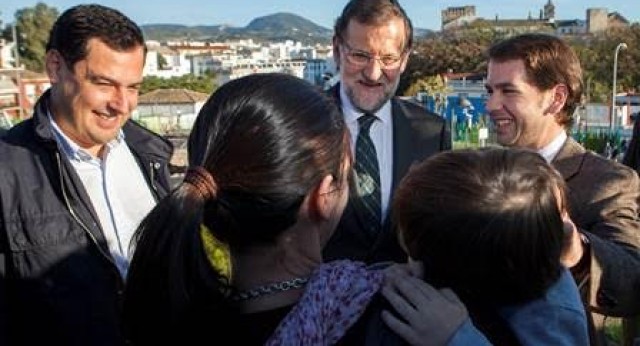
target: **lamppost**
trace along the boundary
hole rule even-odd
[[[611,113],[609,121],[610,122],[609,127],[610,133],[613,133],[613,129],[615,113],[616,100],[617,68],[618,55],[620,50],[627,48],[627,43],[621,42],[616,46],[614,56],[613,74],[612,93]]]
[[[20,67],[19,52],[19,47],[17,37],[17,32],[16,25],[14,22],[12,25],[12,37],[14,45],[14,55],[15,53],[14,61],[15,61],[14,65],[17,69],[18,68]]]

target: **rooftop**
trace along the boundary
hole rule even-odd
[[[149,104],[190,104],[198,102],[203,102],[208,99],[209,95],[204,93],[194,91],[187,89],[158,89],[139,96],[138,105]]]

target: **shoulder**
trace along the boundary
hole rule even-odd
[[[25,188],[24,183],[19,183],[19,181],[26,182],[31,182],[35,179],[39,179],[40,170],[49,156],[41,139],[36,136],[33,132],[30,120],[26,120],[11,128],[4,136],[0,138],[0,189],[4,191],[6,188],[13,189]]]
[[[385,324],[381,317],[382,310],[393,311],[391,305],[380,295],[376,295],[371,301],[364,312],[355,324],[351,327],[337,345],[366,345],[370,346],[379,345],[407,345],[402,339],[390,329]]]
[[[159,156],[163,158],[167,161],[169,161],[173,152],[173,146],[171,142],[165,138],[153,132],[142,126],[133,120],[130,120],[124,125],[123,130],[128,146],[135,151],[144,154],[150,154],[154,156]]]
[[[427,110],[424,106],[415,101],[411,99],[406,99],[398,97],[394,97],[392,100],[392,105],[394,113],[397,111],[406,116],[409,120],[424,121],[436,122],[440,123],[444,123],[444,119],[440,116],[432,112]]]
[[[506,320],[520,340],[526,340],[533,344],[574,345],[588,345],[588,336],[586,315],[580,297],[578,289],[569,271],[565,269],[557,281],[549,288],[544,297],[537,299],[521,305],[502,308],[500,313]]]
[[[578,143],[570,139],[562,148],[558,159],[554,160],[554,165],[563,175],[569,185],[596,182],[598,187],[612,183],[617,184],[627,182],[633,183],[638,181],[638,175],[634,170],[620,163],[608,159],[589,150],[587,150]]]
[[[33,130],[33,123],[31,119],[28,119],[13,127],[0,138],[0,162],[5,161],[11,161],[15,164],[20,163],[15,161],[16,159],[16,155],[24,155],[32,153],[35,149],[40,147],[41,141],[35,134]]]
[[[584,174],[595,175],[601,183],[605,183],[609,182],[618,183],[626,181],[638,184],[638,174],[632,169],[622,164],[603,157],[590,151],[587,151],[584,159],[583,165],[581,170]]]
[[[33,126],[34,126],[32,117],[19,123],[14,126],[5,132],[1,138],[3,142],[14,142],[23,140],[26,138],[33,137],[34,133],[33,132]]]

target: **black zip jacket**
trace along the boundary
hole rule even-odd
[[[38,100],[33,117],[15,126],[0,139],[0,345],[124,345],[120,316],[121,303],[124,283],[112,259],[96,214],[78,176],[68,160],[59,152],[47,114],[49,98],[49,91]],[[173,149],[169,142],[129,120],[123,128],[126,140],[157,199],[166,195],[170,189],[168,164]]]

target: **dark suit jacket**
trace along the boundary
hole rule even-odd
[[[424,107],[412,102],[399,99],[394,97],[391,101],[392,107],[393,141],[393,165],[392,190],[391,197],[393,197],[393,192],[407,172],[412,163],[422,160],[438,152],[451,148],[450,134],[445,121],[442,117],[426,111]],[[388,214],[387,218],[384,222],[380,234],[374,235],[367,231],[362,217],[354,199],[359,197],[352,192],[347,206],[336,230],[323,252],[324,260],[349,259],[371,263],[383,261],[391,261],[402,262],[406,261],[406,255],[399,245],[391,219],[392,209]],[[329,91],[335,101],[340,105],[339,84]]]
[[[552,164],[561,173],[567,184],[570,217],[588,238],[591,251],[591,260],[588,280],[580,287],[583,300],[594,324],[591,332],[600,330],[604,322],[602,314],[613,316],[628,316],[640,313],[640,223],[638,217],[640,198],[640,183],[636,171],[586,150],[570,137],[563,146]],[[599,337],[592,334],[592,340],[596,341]]]

